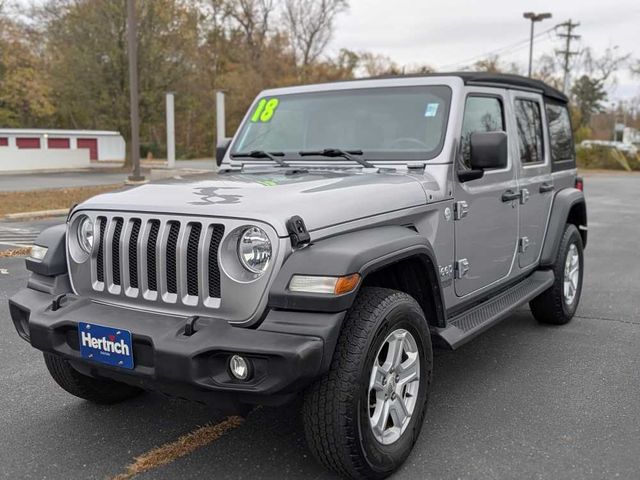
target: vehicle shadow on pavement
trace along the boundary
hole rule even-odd
[[[216,442],[156,471],[141,475],[140,478],[193,478],[214,477],[218,479],[258,478],[271,479],[297,478],[334,479],[338,477],[326,471],[314,460],[306,446],[302,424],[299,412],[301,400],[290,405],[278,408],[258,408],[251,413],[243,426],[230,432]],[[433,451],[441,451],[444,446],[436,444],[429,438],[432,430],[439,432],[455,432],[463,428],[450,402],[452,398],[461,403],[461,398],[466,398],[466,392],[486,383],[487,377],[493,375],[504,378],[505,372],[512,369],[508,362],[497,361],[493,352],[481,343],[506,346],[507,355],[516,356],[518,352],[508,349],[509,338],[540,328],[526,310],[511,321],[515,324],[506,328],[498,326],[482,336],[486,339],[475,346],[471,344],[463,347],[463,351],[454,352],[442,349],[436,350],[434,355],[436,378],[432,386],[430,408],[419,444],[420,448],[411,455],[406,465],[394,478],[428,478],[429,466],[423,466],[416,472],[414,460],[431,456]],[[472,403],[468,408],[475,408]]]

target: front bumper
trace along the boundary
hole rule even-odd
[[[284,402],[328,369],[345,313],[321,313],[270,310],[262,322],[256,329],[235,327],[223,320],[201,317],[196,324],[196,332],[190,336],[183,335],[187,318],[120,307],[96,302],[71,295],[66,296],[58,310],[53,311],[51,307],[53,295],[26,287],[9,300],[12,319],[19,334],[35,348],[64,357],[80,372],[91,376],[109,378],[144,388],[217,405],[223,403],[276,404]],[[134,370],[125,370],[85,360],[80,355],[77,326],[79,322],[88,322],[127,330],[132,333],[134,362]],[[251,361],[254,375],[247,381],[237,381],[230,376],[227,365],[228,359],[231,354],[241,354]]]

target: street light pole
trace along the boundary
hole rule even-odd
[[[533,50],[534,32],[534,26],[535,22],[540,22],[544,20],[552,17],[552,14],[547,12],[545,13],[536,14],[533,12],[526,12],[522,15],[525,19],[529,19],[531,21],[530,32],[530,38],[529,59],[528,76],[531,77],[532,75]]]
[[[131,182],[142,182],[146,179],[141,175],[140,166],[139,129],[139,113],[137,57],[137,20],[136,15],[135,0],[127,0],[127,14],[128,20],[127,24],[128,42],[130,101],[131,141],[131,158],[133,165],[133,170],[128,179]]]

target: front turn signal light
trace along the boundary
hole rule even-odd
[[[360,281],[360,275],[358,273],[339,277],[316,276],[296,275],[292,276],[289,285],[289,290],[293,292],[306,293],[326,294],[333,295],[341,295],[349,293],[355,290]]]
[[[356,273],[348,276],[339,277],[336,283],[335,289],[334,291],[335,295],[340,295],[352,292],[358,286],[360,279],[360,275]]]

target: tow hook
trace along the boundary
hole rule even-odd
[[[199,320],[199,316],[195,315],[188,318],[187,318],[184,330],[184,336],[191,336],[196,332],[195,327],[195,323]]]
[[[60,309],[62,305],[61,305],[63,300],[67,295],[64,293],[57,295],[52,301],[51,307],[51,311],[56,311]]]

